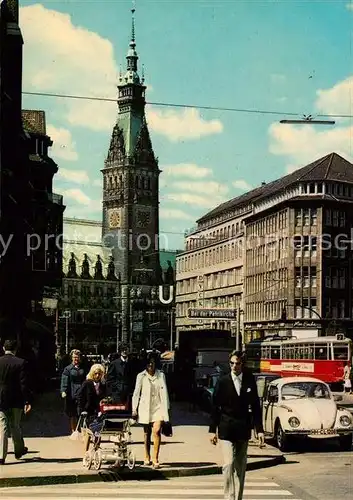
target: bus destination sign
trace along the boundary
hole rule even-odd
[[[216,319],[236,319],[237,314],[235,309],[215,309],[200,308],[196,309],[188,309],[188,318],[195,318]]]

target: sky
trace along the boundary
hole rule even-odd
[[[269,182],[334,151],[352,161],[352,118],[337,118],[335,126],[303,125],[283,125],[278,122],[293,112],[298,116],[326,114],[352,115],[353,64],[352,51],[353,3],[337,0],[306,1],[276,0],[136,0],[136,39],[140,71],[143,63],[147,87],[146,114],[155,153],[162,171],[160,178],[160,230],[164,235],[164,246],[170,249],[183,248],[183,232],[195,225],[197,219],[219,204],[265,182]],[[65,216],[101,220],[102,173],[117,112],[117,103],[30,95],[25,92],[116,98],[119,67],[126,68],[125,59],[131,32],[131,0],[55,0],[38,2],[21,0],[20,23],[24,40],[23,109],[45,109],[48,134],[54,142],[50,154],[60,167],[54,183],[55,192],[63,194],[66,207]],[[198,109],[197,106],[265,111],[253,113]],[[191,105],[187,108],[160,106],[155,103]]]

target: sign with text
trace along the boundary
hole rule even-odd
[[[196,309],[188,309],[188,318],[196,318],[217,319],[236,319],[236,309],[209,309],[200,308]]]

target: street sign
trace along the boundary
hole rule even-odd
[[[236,319],[237,314],[235,309],[215,309],[200,308],[196,309],[188,309],[188,317],[191,318],[222,319]]]

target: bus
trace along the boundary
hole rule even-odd
[[[348,363],[351,367],[352,359],[352,341],[343,335],[339,334],[335,336],[318,337],[305,339],[298,339],[294,337],[272,337],[252,341],[245,346],[246,358],[246,362],[248,367],[257,372],[270,372],[284,377],[297,376],[309,376],[317,378],[331,385],[343,382],[343,378],[344,366]]]

